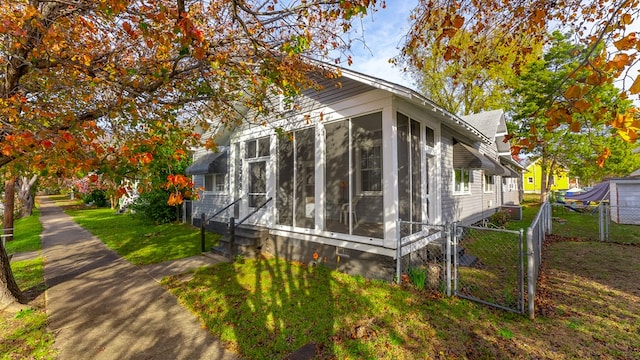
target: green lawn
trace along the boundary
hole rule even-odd
[[[11,268],[17,283],[29,301],[31,309],[23,311],[15,315],[0,313],[0,359],[55,359],[53,344],[54,335],[46,330],[47,323],[43,293],[45,289],[43,267],[43,260],[40,256],[35,259],[15,262],[11,263]],[[42,229],[39,219],[39,213],[36,208],[32,216],[15,221],[15,239],[7,243],[7,250],[9,254],[20,252],[40,250],[41,246],[40,235]]]
[[[26,252],[39,250],[41,248],[40,237],[42,230],[42,226],[39,220],[39,209],[34,208],[32,216],[19,219],[14,222],[14,239],[6,243],[7,252],[10,254],[21,252]]]
[[[313,343],[323,359],[495,359],[530,358],[563,359],[581,358],[640,359],[640,333],[636,331],[640,318],[640,292],[636,284],[640,275],[640,246],[593,242],[574,242],[559,239],[546,248],[536,320],[453,297],[448,298],[436,293],[346,275],[323,268],[270,259],[247,260],[198,269],[191,277],[174,276],[164,280],[163,284],[201,319],[204,326],[241,357],[247,359],[283,358],[305,344]],[[126,215],[117,215],[110,209],[68,210],[81,223],[122,255],[143,264],[200,253],[198,230],[176,224],[159,226],[145,224]],[[44,332],[44,314],[40,310],[20,315],[18,319],[0,319],[0,354],[11,354],[15,347],[26,349],[41,343],[43,347],[18,353],[17,358],[52,358],[47,346],[52,336]],[[35,276],[32,283],[20,277],[23,288],[38,289],[42,277],[33,270],[17,270]],[[538,209],[533,206],[523,210],[529,222]],[[512,222],[507,226],[526,227],[527,220],[520,223]],[[500,263],[500,257],[487,258],[486,263]],[[33,317],[35,326],[21,318]],[[17,357],[12,355],[2,355],[8,359]],[[40,264],[24,264],[25,268]],[[22,321],[19,325],[7,321]]]
[[[104,208],[70,209],[65,211],[81,226],[102,240],[107,246],[132,263],[138,265],[150,264],[193,256],[201,254],[200,230],[191,226],[175,223],[158,225],[151,223],[145,222],[128,214],[117,214],[115,210]],[[207,233],[205,249],[209,249],[218,238],[215,234]]]
[[[565,207],[561,206],[553,206],[553,222],[552,227],[553,233],[557,235],[585,240],[600,240],[599,219],[598,210],[594,214],[588,213],[582,213],[571,211]],[[627,225],[610,222],[609,227],[609,242],[633,244],[640,244],[640,225]]]
[[[523,316],[498,310],[454,297],[448,298],[436,294],[332,272],[322,267],[316,268],[269,259],[246,260],[242,263],[222,264],[198,270],[188,281],[178,276],[165,279],[163,283],[186,306],[199,316],[203,324],[229,348],[245,359],[264,359],[283,358],[305,344],[314,343],[322,359],[514,359],[575,359],[579,358],[640,359],[640,333],[636,331],[640,318],[640,292],[637,287],[637,280],[640,276],[640,248],[616,244],[559,242],[549,246],[540,289],[539,314],[534,322]]]

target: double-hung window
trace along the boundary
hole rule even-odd
[[[382,162],[381,145],[379,142],[372,146],[360,149],[360,167],[361,191],[364,193],[370,193],[374,192],[378,193],[382,191]]]
[[[456,168],[454,171],[454,194],[466,194],[470,193],[470,170],[465,168]]]
[[[485,193],[489,193],[494,191],[494,176],[492,175],[485,174],[484,177],[484,191]]]
[[[225,193],[225,174],[216,173],[214,174],[204,174],[204,188],[205,192],[220,193]]]

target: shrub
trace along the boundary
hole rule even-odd
[[[169,194],[166,190],[158,189],[142,193],[134,202],[130,207],[136,215],[146,220],[159,224],[172,222],[177,220],[176,208],[167,204],[169,198]]]
[[[83,200],[86,204],[90,204],[94,205],[98,207],[106,207],[110,204],[105,193],[103,190],[94,190],[88,194],[84,195],[83,196]]]
[[[508,222],[510,217],[508,212],[504,210],[500,210],[493,214],[488,218],[489,223],[494,225],[498,227],[502,227],[506,225]]]

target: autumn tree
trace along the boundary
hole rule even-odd
[[[170,131],[181,132],[187,144],[199,144],[199,139],[193,132],[195,124],[205,129],[209,126],[205,114],[214,114],[225,122],[234,123],[245,114],[242,109],[251,108],[256,117],[270,111],[269,98],[276,94],[295,95],[303,88],[316,85],[307,75],[312,66],[305,58],[325,59],[330,54],[342,54],[336,61],[350,61],[343,51],[351,44],[340,36],[351,27],[351,19],[375,8],[376,0],[295,0],[291,1],[217,0],[203,2],[186,0],[75,0],[65,1],[43,0],[0,1],[0,167],[37,168],[42,174],[66,177],[121,165],[124,160],[134,164],[150,163],[154,155],[144,144],[155,134]],[[21,296],[12,275],[6,253],[3,248],[0,252],[0,309],[15,305]]]
[[[619,137],[611,140],[611,128],[607,126],[607,121],[630,108],[631,102],[622,98],[619,90],[611,83],[595,86],[575,97],[574,106],[581,111],[557,115],[555,111],[562,111],[557,108],[547,109],[549,100],[559,89],[569,97],[572,89],[582,86],[580,80],[573,77],[587,76],[590,72],[580,69],[580,59],[589,48],[571,41],[569,36],[554,32],[542,58],[526,66],[519,77],[518,86],[514,88],[513,119],[509,122],[510,132],[527,146],[525,150],[532,157],[541,158],[541,196],[544,201],[552,183],[552,178],[560,168],[591,167],[598,167],[598,157],[610,146],[612,141],[621,141]],[[562,116],[562,124],[556,121],[556,116]],[[593,160],[590,164],[584,164],[588,160]]]
[[[640,78],[632,66],[638,62],[639,38],[630,26],[638,18],[639,6],[638,1],[616,0],[594,1],[568,0],[545,0],[541,1],[525,0],[490,0],[486,1],[466,0],[459,1],[437,0],[421,0],[413,16],[413,25],[402,53],[420,68],[420,57],[414,57],[414,49],[431,46],[434,41],[442,51],[443,60],[461,51],[456,40],[459,33],[480,34],[486,32],[488,26],[494,34],[504,34],[514,45],[523,40],[539,42],[547,42],[547,36],[554,27],[562,27],[563,31],[573,33],[577,41],[587,49],[576,56],[577,66],[571,71],[566,73],[565,81],[574,81],[574,87],[558,86],[546,100],[545,107],[549,120],[556,125],[566,123],[569,118],[574,129],[584,126],[588,118],[579,115],[586,111],[597,113],[599,105],[580,102],[583,96],[593,88],[618,81],[624,97],[640,93]],[[615,135],[634,143],[640,130],[637,113],[633,108],[616,113],[604,120],[608,127],[615,130]],[[518,70],[531,52],[531,47],[524,43],[514,47],[512,66]],[[516,149],[529,148],[530,142],[526,137],[517,139],[514,144]],[[609,156],[609,149],[600,149],[599,165]],[[425,35],[424,29],[435,29],[439,34],[434,38]]]
[[[522,66],[536,59],[542,48],[541,38],[524,34],[502,33],[503,29],[497,25],[502,21],[501,13],[496,13],[495,17],[486,19],[487,24],[475,33],[462,28],[466,20],[461,16],[452,16],[446,12],[429,8],[423,5],[415,9],[412,16],[416,21],[401,54],[393,60],[395,64],[411,74],[423,94],[451,112],[460,115],[466,115],[501,108],[507,108],[511,101],[511,89]]]

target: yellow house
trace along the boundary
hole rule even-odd
[[[523,187],[524,193],[535,193],[539,194],[541,192],[542,184],[541,173],[542,171],[540,163],[541,159],[537,159],[526,167],[523,177]],[[570,180],[568,175],[568,171],[562,168],[559,168],[555,170],[551,180],[551,191],[562,190],[566,190],[570,188]]]

